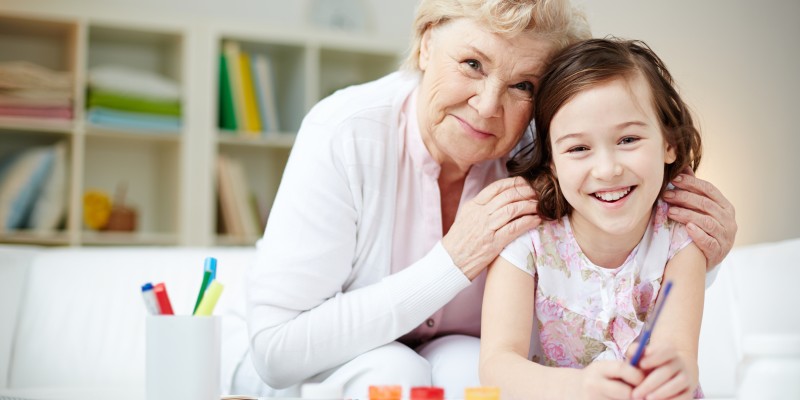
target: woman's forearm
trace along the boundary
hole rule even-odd
[[[276,388],[289,386],[325,370],[339,365],[367,351],[395,340],[415,327],[451,300],[470,283],[452,263],[439,244],[427,256],[402,271],[361,288],[334,295],[317,303],[313,293],[333,290],[330,286],[341,287],[342,283],[324,275],[324,268],[310,269],[290,268],[279,273],[269,270],[262,271],[258,279],[261,284],[252,283],[249,306],[251,348],[257,371],[267,384]]]

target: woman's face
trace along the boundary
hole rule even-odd
[[[506,155],[517,143],[532,116],[532,95],[552,48],[549,42],[526,35],[509,38],[490,32],[480,24],[469,19],[463,18],[450,21],[428,30],[422,39],[419,66],[423,73],[418,99],[418,115],[423,141],[435,160],[444,165],[452,164],[465,171],[474,164]]]

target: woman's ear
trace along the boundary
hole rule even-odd
[[[430,61],[431,54],[432,40],[432,27],[427,27],[421,38],[419,59],[418,66],[421,71],[425,71]]]

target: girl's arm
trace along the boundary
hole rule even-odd
[[[634,398],[662,399],[679,398],[690,398],[698,384],[698,367],[697,363],[698,343],[704,303],[704,282],[706,270],[706,258],[695,244],[691,243],[672,258],[665,268],[664,281],[673,280],[672,292],[662,311],[650,341],[639,366],[648,376],[634,391]]]
[[[569,399],[596,398],[604,394],[612,398],[630,398],[631,386],[640,383],[643,377],[637,369],[621,361],[595,362],[583,370],[542,366],[527,359],[534,320],[534,278],[499,256],[488,269],[482,312],[480,363],[480,378],[483,385],[500,387],[503,398],[542,399]]]

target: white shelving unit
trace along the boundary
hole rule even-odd
[[[288,32],[254,24],[244,25],[231,20],[202,23],[153,21],[131,18],[53,16],[34,12],[6,12],[0,6],[0,61],[27,60],[56,70],[69,71],[75,83],[74,119],[70,121],[0,117],[0,158],[31,146],[67,141],[70,161],[68,210],[63,229],[54,232],[0,231],[0,243],[19,243],[53,245],[252,245],[259,236],[235,237],[219,232],[215,164],[218,155],[234,158],[246,168],[249,188],[267,209],[271,207],[297,131],[305,114],[317,101],[342,87],[375,79],[397,69],[403,49],[380,40],[337,33]],[[106,64],[124,65],[161,74],[181,83],[182,129],[177,132],[158,132],[108,128],[85,123],[87,72],[90,68]],[[218,128],[219,55],[224,41],[236,41],[245,52],[268,55],[273,63],[274,87],[280,124],[277,130],[254,138]],[[127,185],[126,203],[138,209],[138,228],[131,233],[94,231],[83,224],[82,197],[86,190],[97,189],[113,194],[119,184]]]

